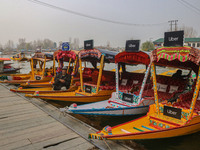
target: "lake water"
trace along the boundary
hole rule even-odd
[[[135,148],[137,149],[141,149],[158,150],[199,150],[200,148],[200,132],[194,134],[178,137],[170,138],[166,139],[146,140],[136,140],[135,142],[140,145],[139,148]],[[135,119],[142,116],[133,116],[113,117],[91,116],[83,115],[72,115],[74,116],[98,129],[101,129],[107,125],[113,126],[116,125]],[[14,67],[20,67],[22,68],[20,72],[23,73],[28,73],[30,70],[30,64],[27,62],[23,62],[19,63],[19,62],[12,61]],[[71,104],[67,102],[57,102],[49,101],[49,102],[57,107],[63,107]],[[114,65],[112,63],[110,66],[106,66],[106,69],[109,70],[114,69]],[[168,69],[159,68],[158,73],[161,72],[168,70]],[[47,67],[48,67],[52,66],[52,62],[47,62]],[[140,67],[136,69],[144,69],[141,65]],[[3,57],[7,57],[9,56],[5,56]],[[129,69],[131,68],[126,68]]]

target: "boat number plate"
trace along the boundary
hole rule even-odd
[[[133,95],[124,93],[123,94],[122,100],[128,102],[133,103]]]
[[[164,115],[179,119],[181,119],[181,117],[182,109],[178,108],[171,107],[167,106],[164,106],[164,110],[163,113]]]
[[[90,93],[92,92],[92,87],[87,85],[85,85],[85,92]]]

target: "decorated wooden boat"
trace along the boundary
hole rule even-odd
[[[52,61],[53,59],[53,54],[46,53],[36,52],[34,56],[30,59],[27,60],[30,60],[31,70],[31,77],[29,79],[19,80],[5,80],[1,82],[4,83],[15,84],[19,84],[26,83],[27,81],[31,81],[35,82],[33,81],[39,82],[50,81],[52,77],[52,72],[53,74],[54,69],[47,69],[45,68],[47,60],[48,61]],[[39,64],[39,68],[35,67],[38,65],[36,64]]]
[[[73,104],[69,107],[62,108],[61,111],[71,112],[77,114],[100,115],[109,115],[113,116],[118,115],[130,115],[143,114],[147,112],[150,104],[154,103],[153,99],[142,98],[141,95],[145,85],[149,72],[149,67],[150,59],[149,55],[145,52],[139,50],[139,40],[128,40],[126,43],[126,48],[124,52],[119,53],[115,56],[116,86],[116,92],[113,92],[111,98],[108,100],[87,104],[82,105],[78,105]],[[146,69],[148,67],[146,74],[142,73],[135,72],[132,70],[138,69],[138,65],[141,69],[142,67]],[[141,90],[140,95],[134,95],[133,92]],[[128,64],[131,65],[133,66],[128,66]],[[120,66],[120,69],[117,67]]]
[[[58,65],[60,69],[63,65],[63,62],[68,62],[68,68],[72,68],[73,69],[72,74],[74,74],[71,79],[71,85],[69,89],[65,91],[74,91],[78,89],[78,85],[73,81],[78,81],[76,76],[76,71],[78,66],[77,65],[78,55],[78,51],[75,50],[65,51],[60,50],[56,53],[54,53],[54,58],[55,56],[59,63],[58,64]],[[12,89],[10,90],[14,92],[27,93],[31,94],[38,93],[36,94],[47,93],[58,93],[61,91],[54,91],[52,87],[54,82],[54,76],[51,81],[42,82],[30,81],[25,83],[20,85],[22,86],[17,89]],[[37,88],[26,88],[28,87],[35,87]],[[44,87],[45,88],[42,88],[40,87]],[[68,69],[67,71],[69,71]],[[55,70],[54,72],[56,72]],[[62,92],[64,92],[63,90]]]
[[[6,59],[2,59],[1,61],[0,59],[1,63],[2,63],[4,64],[0,66],[1,67],[0,72],[1,76],[3,74],[15,73],[17,72],[22,68],[17,67],[19,68],[16,68],[10,65],[13,63],[5,63],[3,62],[7,60]]]
[[[15,61],[19,61],[25,58],[26,58],[25,55],[26,54],[22,52],[20,53],[19,53],[9,58]]]
[[[74,85],[70,86],[70,88],[66,90],[58,90],[56,91],[52,89],[54,88],[50,87],[46,87],[30,88],[26,88],[20,87],[17,89],[11,89],[9,90],[13,92],[24,93],[29,94],[33,94],[35,93],[37,95],[45,93],[54,93],[52,94],[56,93],[69,92],[77,90],[78,87]]]
[[[165,33],[165,46],[169,47],[162,47],[152,51],[151,56],[151,63],[153,81],[154,93],[155,104],[150,105],[149,111],[146,116],[113,127],[107,126],[101,131],[93,134],[89,134],[89,138],[98,139],[122,140],[145,139],[149,139],[166,138],[180,136],[189,134],[194,133],[200,131],[200,98],[199,94],[200,74],[200,50],[191,47],[183,46],[183,42],[183,36],[177,37],[178,34],[183,34],[183,31]],[[164,90],[164,86],[158,85],[156,75],[156,65],[163,66],[176,67],[182,69],[192,69],[198,76],[196,83],[193,84],[193,88],[186,89],[181,93],[177,97],[173,102],[167,101],[158,103],[158,90],[160,89]],[[180,84],[168,85],[168,82],[164,84],[166,84],[170,95],[172,91],[178,90]],[[182,40],[182,41],[178,41],[179,43],[174,42],[171,40],[172,38],[177,40],[178,39]],[[181,80],[183,79],[177,78],[175,80]],[[180,47],[173,47],[178,45]]]
[[[94,102],[103,100],[108,99],[111,95],[111,93],[115,91],[115,81],[114,83],[115,77],[115,73],[110,71],[103,70],[104,65],[102,64],[107,63],[114,63],[114,58],[117,53],[115,52],[105,50],[101,49],[97,49],[93,48],[93,40],[89,40],[91,41],[85,41],[84,46],[85,49],[80,51],[78,55],[79,55],[80,84],[81,84],[77,90],[73,92],[65,92],[57,94],[43,94],[25,95],[27,96],[41,98],[47,100],[67,101],[76,102]],[[90,76],[91,81],[87,80],[88,81],[84,81],[83,76],[82,66],[82,62],[90,62],[93,67],[94,68],[88,68],[87,70],[83,70]],[[97,69],[97,63],[100,62],[100,67],[101,68]],[[87,64],[85,63],[85,65],[89,65]]]

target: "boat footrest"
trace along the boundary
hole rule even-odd
[[[147,127],[143,125],[142,126],[143,128],[153,131],[154,129]]]
[[[141,132],[144,132],[144,130],[134,127],[132,128]]]

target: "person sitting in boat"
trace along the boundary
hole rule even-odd
[[[172,75],[172,78],[181,79],[185,79],[189,77],[191,72],[190,71],[188,75],[182,75],[182,70],[178,69],[180,70],[177,70],[175,74]]]
[[[62,69],[62,73],[61,71],[60,73],[56,75],[53,86],[54,91],[55,90],[65,90],[69,89],[71,81],[71,75],[67,73],[67,67],[63,67]]]

